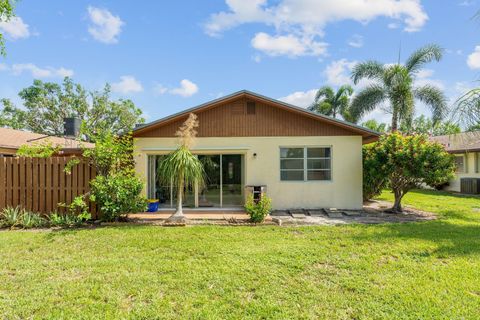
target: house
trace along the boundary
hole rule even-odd
[[[25,131],[6,128],[0,128],[0,156],[14,156],[18,150],[22,145],[29,145],[46,143],[50,142],[55,146],[60,146],[61,148],[59,155],[64,156],[81,154],[81,144],[85,147],[94,147],[92,143],[80,142],[72,138],[51,136]]]
[[[199,119],[198,137],[192,150],[204,165],[207,183],[205,187],[186,191],[185,205],[192,207],[228,207],[243,206],[247,190],[264,191],[272,198],[273,209],[309,208],[328,208],[357,209],[362,207],[362,145],[377,140],[379,133],[360,126],[322,115],[245,90],[229,95],[136,128],[134,132],[136,157],[136,171],[144,178],[146,195],[150,198],[160,199],[161,204],[166,207],[174,206],[175,194],[170,184],[158,179],[156,171],[164,156],[177,147],[175,133],[191,112],[195,113]]]
[[[455,178],[448,183],[450,184],[444,188],[449,191],[450,191],[471,193],[466,190],[462,190],[461,185],[461,180],[471,178],[480,178],[480,131],[474,132],[467,132],[455,134],[431,137],[431,140],[438,142],[443,145],[448,152],[455,155],[455,159],[457,168]]]

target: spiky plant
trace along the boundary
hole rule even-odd
[[[159,165],[158,172],[160,179],[167,183],[171,183],[177,190],[177,197],[176,212],[167,220],[172,221],[181,221],[185,220],[182,207],[183,197],[185,187],[189,188],[197,186],[201,187],[204,183],[204,169],[202,164],[196,155],[192,154],[190,149],[194,142],[197,133],[198,121],[196,115],[191,113],[188,118],[175,134],[179,137],[179,145],[177,149],[166,156]]]
[[[385,65],[375,61],[367,61],[356,65],[352,71],[352,80],[356,84],[363,79],[368,79],[373,82],[358,93],[354,98],[351,105],[351,112],[354,117],[361,117],[367,113],[379,107],[386,106],[386,111],[392,114],[391,127],[391,131],[396,131],[400,122],[411,123],[415,112],[415,99],[421,101],[431,109],[432,114],[432,118],[435,123],[441,120],[446,115],[447,109],[447,104],[445,95],[440,89],[432,85],[428,84],[420,86],[414,86],[414,80],[425,64],[434,61],[439,61],[442,57],[444,50],[437,45],[434,44],[423,47],[415,51],[407,60],[404,64]]]

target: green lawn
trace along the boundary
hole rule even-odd
[[[147,318],[244,318],[415,319],[478,319],[480,310],[480,214],[475,207],[480,207],[480,198],[455,196],[436,192],[413,192],[405,197],[405,203],[422,209],[439,213],[441,220],[410,224],[358,225],[331,227],[221,227],[200,226],[183,228],[166,228],[150,226],[127,226],[54,232],[28,231],[0,232],[0,318]],[[381,199],[392,199],[391,194],[384,193]]]

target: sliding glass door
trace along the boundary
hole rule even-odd
[[[184,207],[223,207],[242,206],[244,202],[244,156],[239,154],[217,154],[215,155],[198,155],[199,160],[202,162],[205,172],[205,185],[194,188],[185,188]],[[159,199],[162,207],[175,207],[176,190],[158,176],[157,170],[158,166],[165,156],[161,155],[153,155],[148,157],[148,197],[154,199]]]

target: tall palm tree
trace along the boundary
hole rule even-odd
[[[340,114],[344,119],[348,121],[355,122],[349,111],[349,106],[350,98],[353,93],[353,88],[349,85],[341,86],[335,93],[334,89],[328,86],[324,86],[317,91],[314,102],[310,106],[308,109],[315,112],[336,118]]]
[[[375,61],[368,61],[358,64],[353,68],[351,77],[354,83],[358,84],[361,79],[368,79],[374,82],[368,85],[354,97],[351,106],[352,116],[360,118],[367,113],[387,103],[386,111],[392,114],[391,127],[391,131],[396,131],[398,127],[399,122],[411,123],[415,112],[415,99],[421,101],[431,109],[432,115],[432,119],[435,123],[439,121],[446,115],[447,107],[447,99],[440,89],[432,85],[428,84],[420,86],[414,86],[414,81],[419,71],[428,63],[434,61],[440,61],[443,55],[443,49],[437,45],[431,44],[418,49],[410,56],[404,64],[385,65]]]
[[[176,212],[166,221],[184,221],[185,219],[182,206],[183,200],[184,189],[189,187],[193,188],[202,186],[204,182],[204,168],[197,156],[191,153],[190,148],[195,138],[196,134],[195,128],[199,126],[196,115],[192,113],[180,128],[177,133],[180,143],[178,148],[166,156],[159,165],[158,170],[158,175],[165,183],[169,183],[177,189],[177,195]]]

